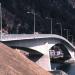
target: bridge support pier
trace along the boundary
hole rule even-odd
[[[72,57],[64,62],[68,63],[75,63],[75,52],[74,51],[70,51],[69,49],[69,52],[71,56]]]
[[[48,71],[51,71],[51,67],[50,58],[49,54],[47,55],[43,55],[36,63],[43,68]]]
[[[31,47],[31,49],[35,50],[43,54],[43,55],[36,63],[41,67],[48,71],[51,71],[51,64],[50,60],[49,49],[53,46],[55,45],[53,44],[48,44],[48,42],[47,42],[44,44],[39,46]]]

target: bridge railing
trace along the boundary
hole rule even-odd
[[[16,40],[20,40],[29,39],[33,39],[34,37],[33,36],[34,34],[29,35],[23,34],[2,34],[2,39],[0,39],[2,41],[7,41]],[[0,34],[0,36],[1,36],[1,35]]]

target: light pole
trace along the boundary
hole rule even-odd
[[[74,40],[73,37],[72,35],[72,37],[72,45]]]
[[[0,4],[0,32],[1,32],[0,37],[2,40],[2,13],[1,6],[1,2]]]
[[[68,35],[72,37],[72,45],[73,43],[73,39],[74,41],[73,36],[74,35]]]
[[[33,12],[28,12],[26,13],[30,13],[34,15],[34,35],[35,33],[35,11],[31,11]]]
[[[69,29],[63,29],[66,30],[67,38],[68,41],[68,35]]]
[[[51,35],[53,33],[52,30],[53,32],[52,27],[52,18],[46,17],[46,19],[50,19],[51,21]]]
[[[62,24],[61,23],[57,23],[55,24],[60,24],[61,34],[62,37]]]
[[[52,17],[51,19],[51,35],[52,33]]]

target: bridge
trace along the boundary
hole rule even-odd
[[[0,40],[2,42],[8,45],[8,46],[17,47],[23,47],[32,49],[39,52],[43,54],[43,56],[37,61],[35,62],[38,64],[43,68],[49,71],[50,69],[51,71],[50,58],[49,52],[53,46],[58,45],[63,45],[64,49],[63,50],[66,56],[66,53],[70,55],[72,57],[70,58],[74,60],[75,54],[74,56],[75,50],[75,46],[72,45],[68,40],[61,36],[53,34],[4,34],[0,36],[1,37]],[[45,62],[46,61],[48,62]]]

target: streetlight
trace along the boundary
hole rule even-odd
[[[0,30],[1,34],[0,35],[2,40],[2,13],[1,6],[1,2],[0,5]]]
[[[69,29],[63,29],[66,30],[67,38],[68,41],[68,35]]]
[[[72,43],[73,45],[73,40],[74,40],[72,35]]]
[[[57,23],[55,24],[60,24],[61,34],[62,37],[62,24],[61,23]]]
[[[50,19],[51,21],[51,35],[53,33],[52,30],[53,32],[52,27],[52,18],[46,17],[46,19]]]
[[[34,15],[34,35],[35,33],[35,11],[31,11],[33,12],[28,12],[26,13],[30,13]]]
[[[72,37],[72,45],[73,43],[73,39],[74,41],[73,36],[74,35],[68,35]]]
[[[51,35],[52,33],[52,17],[51,19]]]

